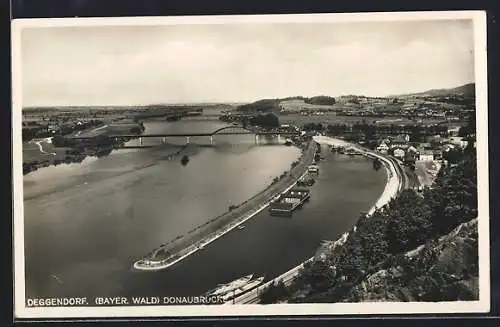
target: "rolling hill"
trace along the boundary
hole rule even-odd
[[[402,96],[440,96],[457,95],[462,94],[466,97],[475,97],[475,83],[470,83],[458,87],[446,89],[433,89],[422,92],[407,94]]]

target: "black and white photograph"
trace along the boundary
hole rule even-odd
[[[15,317],[22,318],[181,317],[226,316],[480,313],[490,311],[490,290],[486,46],[486,12],[477,11],[438,11],[432,12],[104,18],[15,19],[12,23],[14,236]]]

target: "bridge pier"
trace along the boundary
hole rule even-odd
[[[190,137],[188,136],[186,136],[186,144],[189,144],[190,142]]]
[[[210,137],[210,144],[213,145],[213,140],[214,142],[213,136],[212,134]]]
[[[276,135],[278,136],[278,143],[281,143],[281,135],[280,134]]]
[[[138,139],[138,146],[141,146],[142,144],[142,139],[140,136]]]
[[[162,143],[165,144],[166,144],[166,137],[163,137],[162,139]]]
[[[255,144],[259,144],[259,135],[257,134],[255,134]]]

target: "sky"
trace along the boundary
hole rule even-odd
[[[472,20],[436,20],[432,21],[312,23],[269,23],[126,26],[95,26],[24,28],[21,33],[22,106],[141,105],[164,103],[225,102],[249,102],[265,98],[324,95],[337,96],[350,94],[372,96],[381,96],[424,91],[429,89],[454,87],[474,81],[474,49]]]

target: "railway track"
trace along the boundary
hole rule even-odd
[[[403,166],[403,164],[400,160],[390,156],[387,157],[393,162],[397,172],[401,179],[400,189],[399,187],[398,193],[405,189],[408,189],[413,188],[413,184]]]

